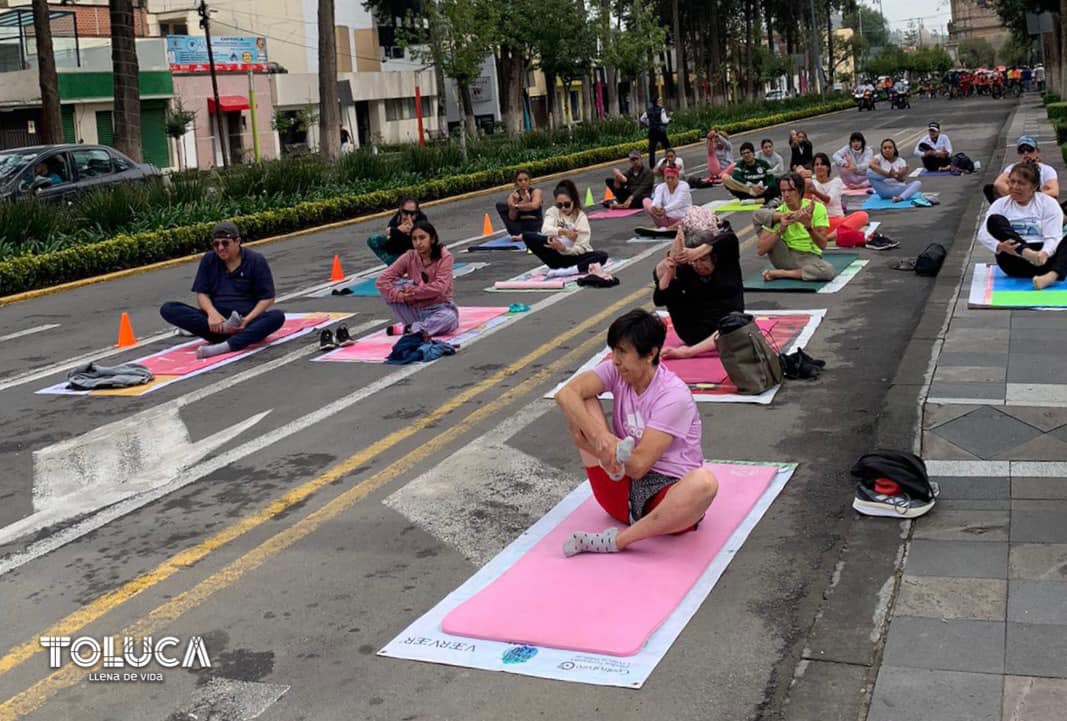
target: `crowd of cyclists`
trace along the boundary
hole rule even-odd
[[[857,105],[866,92],[875,102],[890,101],[901,94],[932,98],[937,97],[956,98],[987,96],[995,99],[1003,97],[1017,97],[1027,91],[1045,92],[1045,68],[1039,64],[1033,67],[999,66],[994,68],[954,69],[946,72],[939,78],[929,76],[914,84],[901,77],[884,76],[861,84],[854,90]]]

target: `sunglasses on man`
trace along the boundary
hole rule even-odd
[[[1029,146],[1020,146],[1017,150],[1018,154],[1022,155],[1023,154],[1031,153],[1036,152],[1036,149]]]
[[[211,245],[216,249],[229,247],[235,240],[231,238],[228,237],[224,238],[219,238],[212,240]]]

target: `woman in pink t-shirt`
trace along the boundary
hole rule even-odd
[[[613,358],[574,378],[556,396],[586,469],[595,497],[608,514],[628,527],[621,530],[613,526],[599,533],[574,533],[563,545],[567,557],[584,552],[617,552],[638,541],[655,536],[694,530],[715,497],[718,482],[703,464],[701,421],[688,386],[658,361],[667,331],[661,318],[644,310],[634,309],[615,320],[607,333]],[[612,423],[609,427],[598,398],[605,390],[613,394]]]

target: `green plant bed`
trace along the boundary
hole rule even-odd
[[[1048,105],[1052,103],[1058,102],[1061,100],[1060,96],[1054,93],[1046,93],[1042,99],[1043,104]]]
[[[1067,102],[1053,102],[1046,105],[1046,108],[1049,119],[1054,120],[1067,119]]]
[[[1065,164],[1067,164],[1067,142],[1066,142],[1061,145],[1061,153],[1063,157]]]
[[[1050,120],[1051,124],[1056,135],[1057,141],[1059,144],[1067,143],[1067,120]]]
[[[433,146],[432,155],[411,146],[385,156],[352,152],[333,168],[312,157],[235,167],[214,177],[193,173],[175,174],[170,190],[159,186],[124,186],[94,195],[72,208],[27,202],[0,205],[0,297],[204,251],[211,224],[220,219],[234,219],[246,240],[256,240],[395,208],[404,196],[434,200],[509,183],[518,169],[527,169],[537,177],[623,158],[630,150],[645,150],[647,142],[632,121],[610,120],[598,147],[587,147],[597,139],[593,127],[575,133],[581,142],[568,135],[570,152],[559,152],[560,139],[551,133],[531,133],[508,142],[492,140],[512,162],[494,162],[476,157],[459,172],[433,178],[432,168],[463,163],[454,145]],[[712,123],[732,134],[852,107],[852,99],[842,98],[815,104],[790,101],[767,106],[779,111],[736,120],[736,109],[698,109],[676,113],[671,134],[672,144],[683,145],[701,140]]]

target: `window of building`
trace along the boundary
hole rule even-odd
[[[188,35],[188,25],[184,22],[160,22],[160,33],[163,37],[170,35]]]
[[[386,121],[394,121],[416,119],[415,100],[413,96],[408,98],[402,98],[388,99],[385,101]]]

